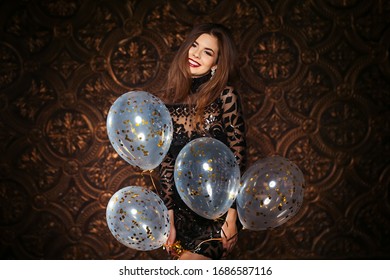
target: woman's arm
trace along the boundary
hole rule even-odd
[[[237,220],[237,213],[236,209],[232,208],[231,207],[228,211],[225,222],[222,227],[221,232],[222,243],[224,248],[226,252],[230,252],[232,250],[238,239],[238,235]]]
[[[174,159],[168,153],[161,164],[159,169],[160,181],[161,190],[160,191],[160,196],[162,199],[168,210],[169,217],[170,221],[170,232],[166,243],[167,247],[167,252],[170,253],[172,251],[169,245],[174,244],[176,239],[176,231],[174,223],[174,209],[173,211],[174,205],[173,195],[174,179]]]
[[[246,150],[245,127],[240,100],[238,95],[233,88],[229,87],[224,92],[222,95],[223,107],[223,121],[227,136],[228,144],[233,153],[240,168],[241,173],[244,171],[246,159]],[[238,231],[237,224],[237,212],[235,208],[235,202],[228,211],[225,222],[222,227],[221,232],[222,242],[225,250],[229,253],[237,241],[237,235]]]
[[[173,209],[174,207],[173,193],[174,181],[174,159],[170,156],[169,152],[162,162],[159,167],[160,185],[161,189],[160,192],[160,196],[168,209],[169,210]]]
[[[228,144],[233,153],[240,168],[241,173],[245,170],[246,156],[246,149],[245,126],[240,99],[238,93],[231,87],[226,88],[221,97],[223,102],[222,105],[223,112],[222,115],[224,127],[227,134]]]
[[[168,210],[168,212],[170,220],[170,231],[166,244],[166,249],[169,254],[171,254],[173,250],[172,250],[171,246],[175,243],[176,239],[176,229],[174,223],[174,210],[170,209],[172,210]]]

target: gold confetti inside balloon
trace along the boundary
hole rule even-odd
[[[173,130],[171,117],[167,108],[161,100],[148,92],[140,91],[130,91],[119,97],[110,108],[107,118],[106,126],[109,139],[116,152],[131,165],[139,167],[144,170],[151,170],[157,167],[162,161],[168,151],[172,140]]]
[[[166,242],[169,236],[170,224],[168,210],[159,196],[153,192],[145,188],[137,186],[128,186],[116,192],[111,198],[108,203],[106,211],[106,216],[107,224],[113,236],[122,244],[130,248],[141,251],[147,251],[156,249],[162,247]]]
[[[236,198],[240,185],[240,171],[233,152],[224,144],[220,141],[216,139],[208,137],[204,137],[193,140],[185,145],[178,155],[175,163],[174,174],[175,185],[180,196],[187,206],[196,213],[201,216],[208,219],[215,219],[220,217],[227,212]]]
[[[304,177],[300,169],[292,162],[285,158],[278,156],[274,156],[258,160],[244,174],[241,179],[241,187],[237,196],[237,210],[240,221],[246,229],[257,231],[269,228],[274,228],[283,224],[296,215],[302,205],[303,197]]]

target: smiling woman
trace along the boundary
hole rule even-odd
[[[194,139],[202,137],[211,137],[221,141],[232,151],[236,160],[242,171],[244,167],[245,157],[245,130],[239,97],[232,85],[232,79],[235,73],[236,57],[236,49],[229,31],[224,26],[217,24],[202,24],[195,27],[179,49],[169,69],[166,87],[162,97],[170,112],[174,128],[172,143],[168,152],[160,167],[160,174],[161,196],[169,211],[171,226],[166,246],[168,253],[173,254],[181,259],[220,259],[230,252],[237,241],[237,234],[241,226],[237,218],[237,214],[234,204],[221,218],[213,220],[202,217],[190,209],[182,199],[177,190],[174,179],[174,169],[176,160],[183,147]]]
[[[192,45],[189,50],[189,56],[188,60],[189,60],[190,71],[193,77],[200,77],[206,75],[211,69],[211,72],[215,71],[217,68],[218,50],[219,52],[218,43],[218,39],[210,34],[202,34]]]

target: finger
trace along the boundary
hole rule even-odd
[[[226,247],[229,252],[232,251],[232,250],[237,242],[238,240],[238,239],[237,235],[234,235],[228,239],[226,243],[227,243]]]
[[[227,236],[223,228],[221,228],[221,237],[223,238],[227,238]]]
[[[172,253],[172,244],[170,243],[166,243],[165,245],[165,249],[169,255],[170,254]]]
[[[238,238],[238,232],[235,233],[235,234],[228,238],[228,241],[233,240],[237,240]]]
[[[224,230],[223,229],[222,227],[221,230],[221,238],[222,244],[224,249],[227,249],[228,245],[228,239],[226,234]]]

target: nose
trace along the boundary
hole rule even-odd
[[[199,50],[194,50],[192,53],[194,57],[199,58],[200,57],[200,53]]]

